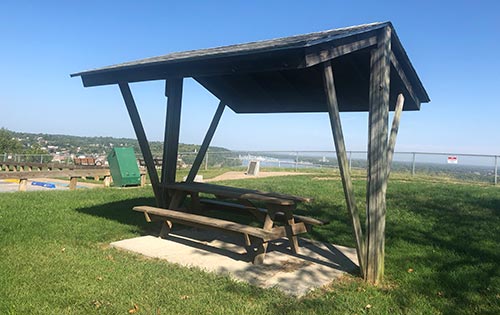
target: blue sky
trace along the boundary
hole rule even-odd
[[[3,0],[0,5],[0,126],[17,131],[96,136],[135,137],[118,88],[114,86],[83,88],[80,78],[70,78],[69,73],[172,52],[254,41],[379,21],[392,22],[431,99],[431,103],[423,104],[420,112],[403,112],[396,150],[500,154],[500,101],[498,95],[500,88],[500,17],[500,2],[493,1],[309,1],[15,1]],[[327,114],[236,115],[226,108],[212,145],[246,150],[334,150]],[[180,141],[186,143],[201,143],[217,105],[217,99],[188,78],[185,83]],[[163,82],[151,82],[131,85],[150,140],[162,140],[166,103]],[[367,135],[367,115],[363,113],[342,113],[342,120],[347,148],[351,150],[365,150]]]

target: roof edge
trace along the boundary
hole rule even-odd
[[[70,77],[74,77],[107,72],[117,70],[127,70],[136,68],[146,63],[150,66],[158,65],[181,62],[188,60],[193,61],[201,59],[210,59],[229,56],[247,55],[250,53],[267,52],[297,48],[304,48],[330,41],[360,34],[381,28],[392,24],[388,21],[383,22],[375,22],[328,30],[295,35],[270,39],[249,42],[208,48],[174,52],[164,55],[139,59],[103,67],[91,69],[70,74]],[[334,34],[325,38],[310,40],[304,39],[289,45],[283,45],[271,48],[267,47],[250,51],[229,52],[217,54],[213,54],[209,56],[193,58],[185,57],[173,60],[162,60],[154,61],[154,59],[164,57],[175,54],[184,53],[192,53],[205,50],[212,51],[222,49],[234,48],[239,46],[260,44],[267,43],[283,39],[298,39],[330,32],[339,31],[347,31],[355,28],[366,27],[364,29],[360,29],[350,33]],[[151,62],[147,63],[149,59]]]

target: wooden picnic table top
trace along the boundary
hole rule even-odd
[[[252,200],[265,202],[265,203],[283,206],[289,206],[294,205],[299,202],[309,202],[313,199],[298,196],[269,192],[264,192],[257,190],[224,186],[219,185],[195,182],[192,183],[180,182],[166,185],[164,186],[168,189],[179,190],[188,192],[207,193],[219,196],[243,200]]]

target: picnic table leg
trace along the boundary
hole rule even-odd
[[[295,221],[293,216],[293,212],[294,208],[286,209],[281,208],[277,208],[272,205],[268,205],[268,213],[272,214],[273,221],[276,212],[283,212],[285,219],[285,227],[286,235],[290,243],[290,248],[293,254],[298,254],[299,250],[298,239],[293,229],[295,225]]]
[[[286,232],[288,240],[289,238],[290,246],[291,250],[293,254],[298,254],[299,252],[298,238],[297,237],[294,233],[291,227],[295,224],[293,216],[292,217],[287,219]]]
[[[260,221],[264,221],[266,216],[265,214],[264,214],[260,211],[258,209],[250,200],[240,200],[241,204],[248,207],[248,211],[258,220]]]
[[[264,220],[264,224],[263,229],[266,230],[270,230],[273,228],[274,224],[274,218],[275,216],[274,212],[268,212],[268,215],[267,213]]]
[[[259,241],[256,245],[256,250],[254,253],[253,264],[258,265],[263,264],[265,256],[267,250],[268,244],[267,242]]]
[[[252,261],[254,265],[263,264],[268,245],[268,242],[266,242],[262,239],[256,238],[245,234],[245,240],[247,253]],[[263,229],[268,230],[272,230],[274,223],[274,213],[272,212],[265,215],[264,225]]]
[[[196,212],[200,212],[201,208],[201,206],[199,194],[198,192],[193,192],[190,194],[191,198],[191,206],[190,204],[191,210],[192,210]]]
[[[180,208],[184,199],[186,195],[186,193],[182,191],[177,191],[179,190],[175,191],[170,201],[169,205],[169,209],[175,210]]]
[[[162,227],[159,236],[161,238],[166,238],[170,232],[172,228],[172,222],[168,220],[165,220],[162,225]]]
[[[248,255],[252,261],[252,263],[256,265],[263,264],[268,245],[268,242],[266,242],[262,239],[257,238],[250,236],[250,237],[246,234],[245,233],[245,238],[246,246],[245,246]]]

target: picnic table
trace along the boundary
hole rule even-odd
[[[298,196],[241,188],[194,182],[190,183],[184,182],[165,185],[171,200],[168,209],[144,206],[133,207],[135,211],[143,212],[148,222],[160,220],[164,222],[160,236],[164,237],[170,232],[173,222],[185,225],[220,230],[226,232],[239,234],[244,236],[245,246],[253,264],[259,264],[263,262],[269,241],[275,240],[286,236],[290,243],[290,248],[293,253],[299,253],[297,235],[307,232],[314,225],[321,225],[326,223],[310,217],[295,215],[294,211],[299,203],[309,202],[313,199]],[[206,216],[206,210],[215,210],[242,212],[252,215],[261,223],[261,228]],[[184,199],[188,195],[192,198],[187,208],[183,205]],[[216,199],[201,198],[200,193],[213,195]],[[263,204],[263,207],[258,207],[255,203]]]

